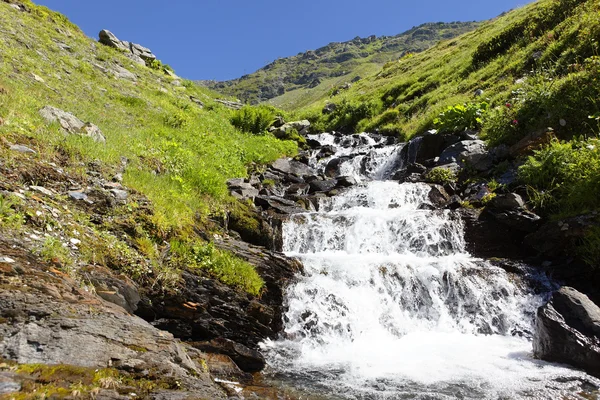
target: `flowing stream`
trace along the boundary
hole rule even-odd
[[[453,211],[430,210],[428,195],[431,188],[425,184],[401,184],[387,179],[411,153],[404,144],[386,145],[383,140],[361,135],[344,138],[322,133],[311,138],[335,149],[336,155],[321,160],[311,159],[312,166],[323,171],[330,159],[343,158],[337,174],[353,176],[359,184],[336,196],[322,200],[318,211],[293,216],[283,226],[284,250],[287,255],[299,258],[305,266],[305,273],[287,291],[287,312],[285,316],[285,333],[280,340],[263,343],[271,378],[280,384],[303,388],[303,398],[328,399],[508,399],[528,398],[577,398],[579,391],[594,390],[595,379],[567,367],[534,360],[531,355],[532,325],[535,311],[543,302],[545,293],[553,289],[552,284],[540,276],[538,285],[543,293],[534,293],[519,277],[513,276],[483,260],[474,258],[466,252],[462,221]]]

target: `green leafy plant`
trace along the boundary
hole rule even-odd
[[[459,132],[468,129],[478,129],[482,124],[484,115],[488,109],[488,103],[483,102],[481,103],[471,103],[459,104],[448,107],[434,119],[433,123],[440,133],[455,132]]]
[[[441,167],[437,167],[432,169],[426,174],[426,178],[427,182],[439,184],[445,184],[449,183],[456,182],[457,178],[455,173],[451,169]]]
[[[245,106],[239,110],[235,110],[230,120],[231,124],[243,132],[251,133],[257,135],[263,135],[273,123],[276,117],[280,112],[273,107],[265,105],[261,105],[259,106]]]

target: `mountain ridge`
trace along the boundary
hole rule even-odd
[[[425,50],[441,40],[447,40],[476,28],[481,23],[474,22],[433,22],[421,24],[394,36],[379,36],[372,35],[365,38],[358,37],[344,42],[332,42],[320,48],[299,53],[294,56],[279,58],[256,71],[236,79],[224,81],[197,81],[198,83],[228,95],[235,96],[248,103],[255,104],[271,100],[272,105],[294,108],[293,104],[288,105],[284,99],[280,101],[273,100],[288,93],[300,90],[318,90],[329,84],[328,80],[333,79],[340,82],[356,80],[377,70],[387,62],[392,61],[406,54]]]

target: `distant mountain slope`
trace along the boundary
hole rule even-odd
[[[480,24],[476,22],[461,22],[443,23],[425,23],[396,36],[387,36],[362,38],[358,37],[350,41],[341,43],[335,42],[313,51],[308,51],[292,57],[279,59],[252,74],[246,75],[238,79],[222,82],[204,81],[203,84],[220,92],[234,96],[251,103],[257,103],[276,98],[289,93],[296,95],[301,91],[323,92],[331,89],[337,84],[342,84],[377,71],[387,62],[397,59],[407,53],[422,51],[434,45],[440,40],[449,39],[474,29]],[[281,101],[275,101],[275,105],[294,107],[299,106],[281,97]]]

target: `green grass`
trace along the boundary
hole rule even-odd
[[[0,117],[4,122],[0,127],[0,135],[9,143],[29,143],[37,150],[36,160],[57,162],[71,174],[85,175],[85,164],[98,159],[108,169],[116,169],[126,159],[124,184],[148,198],[152,204],[150,237],[157,242],[190,235],[194,226],[202,225],[211,214],[222,214],[231,201],[225,183],[228,178],[247,176],[249,166],[267,163],[285,155],[293,155],[298,151],[296,142],[279,140],[269,134],[259,136],[241,131],[230,123],[233,112],[213,100],[222,96],[185,80],[164,74],[164,65],[155,65],[151,68],[135,64],[118,51],[93,41],[62,15],[27,1],[32,13],[19,12],[0,1],[0,58]],[[47,124],[37,112],[47,104],[72,113],[79,118],[99,126],[106,137],[106,144],[95,143],[89,138],[64,134],[57,124]],[[136,75],[136,81],[117,78],[111,71],[116,69],[118,64]],[[3,199],[4,205],[0,205],[4,225],[14,222],[3,215],[13,208]],[[223,281],[228,281],[228,272],[220,272],[215,268],[209,272]],[[18,156],[2,149],[3,155],[18,164]],[[206,107],[202,108],[190,100],[190,96],[201,99]],[[71,50],[61,49],[56,43],[66,43]],[[103,255],[95,254],[92,258],[103,259]],[[34,80],[34,74],[44,81]]]
[[[359,119],[354,128],[364,129],[384,126],[402,136],[411,137],[434,127],[436,118],[450,107],[484,101],[491,105],[490,119],[482,123],[483,134],[494,144],[513,143],[532,130],[550,127],[563,136],[578,135],[589,131],[587,115],[599,111],[598,97],[599,91],[597,60],[600,35],[600,6],[597,0],[580,1],[570,0],[540,0],[483,24],[475,31],[440,43],[429,50],[389,62],[376,74],[358,81],[350,89],[330,98],[325,96],[298,111],[299,116],[308,118],[322,130],[335,130],[339,125],[337,117],[320,113],[323,106],[330,101],[352,105],[357,111],[345,116],[347,120]],[[393,110],[401,115],[393,121],[379,121],[382,115]],[[371,104],[372,112],[367,116],[357,107],[362,104]],[[507,102],[515,105],[509,114],[503,108]],[[476,89],[483,89],[483,97],[475,97]],[[483,48],[495,49],[482,56]],[[561,125],[561,119],[566,119],[567,125]]]

